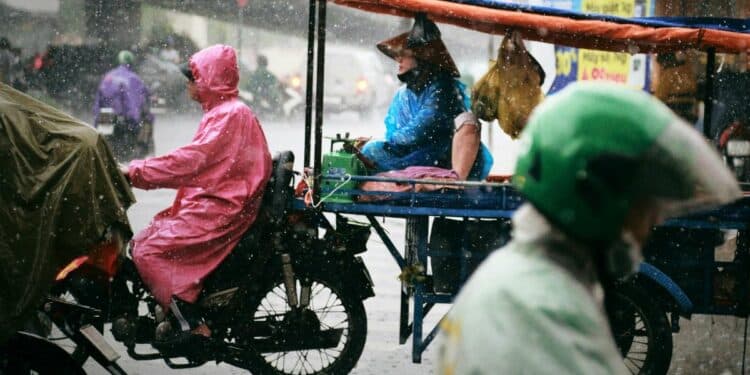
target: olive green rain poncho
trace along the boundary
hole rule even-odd
[[[110,226],[118,225],[127,232],[130,228],[125,210],[134,202],[134,198],[105,141],[92,127],[54,108],[0,83],[0,343],[13,333],[39,304],[43,296],[50,288],[57,273],[75,258],[86,253],[92,246],[100,242]]]
[[[614,342],[603,307],[603,291],[599,277],[604,274],[610,279],[635,271],[641,251],[622,226],[632,203],[647,199],[665,217],[732,201],[740,196],[738,184],[712,147],[701,136],[656,99],[640,91],[609,83],[577,83],[549,98],[536,109],[522,135],[520,153],[513,182],[528,201],[514,215],[513,241],[490,256],[467,282],[444,321],[439,374],[614,374],[629,373]]]

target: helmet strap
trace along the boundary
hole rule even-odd
[[[613,242],[604,252],[604,272],[610,278],[616,280],[624,278],[636,272],[638,266],[642,260],[641,249],[641,245],[629,231],[623,231],[620,237]]]

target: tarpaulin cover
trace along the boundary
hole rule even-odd
[[[462,0],[450,1],[428,0],[334,0],[335,3],[373,12],[409,17],[421,12],[425,13],[433,20],[491,34],[506,34],[510,31],[520,32],[524,39],[566,46],[615,52],[644,53],[656,53],[689,49],[706,50],[712,47],[716,52],[731,53],[746,52],[750,47],[750,35],[747,21],[731,19],[705,18],[696,19],[680,18],[626,18],[559,10],[552,8],[513,4],[497,0]]]
[[[105,141],[92,127],[64,113],[0,83],[0,342],[4,341],[38,305],[59,271],[75,258],[84,254],[102,239],[108,227],[119,225],[126,231],[130,229],[125,210],[134,202],[134,198]]]

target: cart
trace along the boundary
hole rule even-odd
[[[630,312],[627,318],[612,324],[621,351],[632,372],[666,373],[671,357],[671,334],[679,329],[679,316],[688,317],[692,314],[724,314],[748,317],[750,251],[745,238],[750,217],[750,197],[737,202],[713,211],[668,221],[663,228],[679,228],[690,233],[721,230],[739,230],[736,256],[730,261],[716,261],[711,247],[703,246],[692,262],[675,262],[674,252],[669,241],[653,244],[646,252],[651,263],[643,263],[636,278],[622,285],[621,292],[626,305],[618,307]],[[656,53],[693,48],[708,52],[706,103],[711,103],[716,53],[741,53],[750,47],[747,21],[713,19],[631,18],[586,14],[543,7],[514,4],[496,0],[334,0],[337,4],[370,12],[407,17],[424,12],[433,20],[490,34],[504,34],[512,30],[520,32],[524,39],[575,47],[615,52]],[[445,189],[439,192],[367,192],[355,189],[337,189],[336,193],[354,196],[373,194],[388,197],[387,201],[364,203],[327,202],[324,197],[333,192],[319,188],[322,181],[379,181],[412,184],[446,183],[420,180],[404,180],[362,176],[321,175],[314,174],[312,207],[299,200],[294,201],[294,209],[316,211],[325,222],[324,214],[365,216],[402,271],[399,338],[402,345],[412,336],[412,361],[419,364],[425,350],[437,335],[438,327],[424,327],[425,317],[435,305],[452,303],[456,293],[435,293],[433,276],[426,267],[431,258],[439,255],[430,247],[428,230],[430,218],[454,217],[468,225],[472,220],[487,219],[507,221],[524,200],[509,184],[465,182],[454,182],[460,189]],[[309,4],[304,166],[320,172],[323,146],[323,105],[327,2],[311,0]],[[379,217],[401,218],[406,221],[405,249],[399,249],[375,218]],[[472,255],[467,246],[466,230],[456,234],[461,239],[459,283],[467,276]],[[717,299],[716,283],[719,279],[732,286]],[[638,353],[639,338],[646,338],[646,353]],[[706,106],[704,121],[709,125],[713,106]],[[648,298],[628,305],[634,293]],[[689,267],[692,276],[680,278]]]

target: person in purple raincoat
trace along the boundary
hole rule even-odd
[[[131,243],[132,257],[142,279],[163,309],[172,310],[182,329],[178,336],[190,341],[197,336],[210,336],[210,328],[201,320],[200,310],[195,304],[202,289],[203,282],[233,250],[242,236],[254,222],[259,210],[266,183],[270,177],[272,161],[264,133],[254,113],[238,97],[239,72],[235,50],[227,45],[215,45],[199,51],[190,58],[184,72],[189,79],[188,90],[191,98],[201,104],[204,114],[197,131],[191,143],[162,156],[132,161],[123,171],[134,187],[142,189],[177,188],[177,195],[171,206],[155,216],[148,227],[135,236]],[[177,341],[181,339],[165,339],[161,341]]]
[[[112,137],[112,146],[116,157],[122,161],[130,159],[134,156],[140,156],[148,146],[150,131],[154,118],[150,111],[149,101],[150,93],[142,80],[132,69],[134,57],[130,51],[124,50],[119,52],[117,59],[120,66],[106,73],[99,85],[93,106],[94,126],[98,127],[101,122],[115,120],[115,125]],[[111,108],[111,115],[104,116]]]

